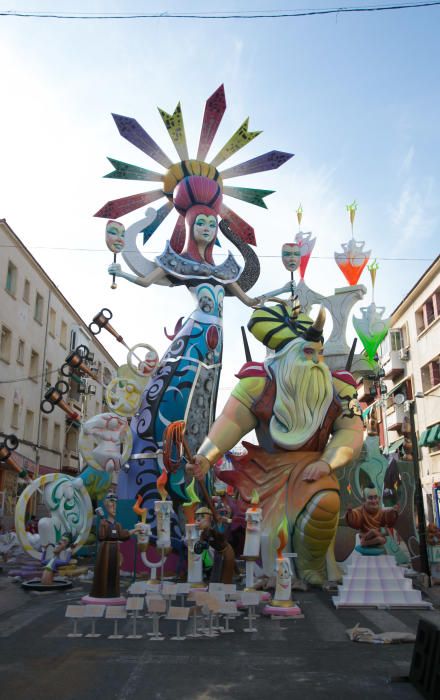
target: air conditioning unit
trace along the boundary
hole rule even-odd
[[[408,361],[410,356],[408,348],[402,348],[399,353],[401,361]]]

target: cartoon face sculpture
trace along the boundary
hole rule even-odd
[[[144,359],[140,362],[138,366],[138,370],[142,375],[147,376],[153,373],[157,367],[159,360],[158,353],[153,349],[151,349],[146,352]]]
[[[122,223],[112,220],[108,220],[106,227],[106,244],[109,250],[114,253],[118,253],[122,251],[125,245],[125,227]]]
[[[277,565],[276,570],[277,574],[276,579],[276,583],[275,600],[282,601],[286,601],[290,600],[291,588],[291,581],[292,573],[289,559],[282,557],[277,559]]]
[[[117,377],[110,382],[105,391],[105,399],[107,404],[111,410],[120,416],[125,417],[134,416],[141,402],[142,394],[142,387],[138,385],[136,381]]]
[[[103,413],[95,416],[85,422],[82,427],[79,439],[79,448],[84,461],[90,466],[100,471],[110,472],[118,469],[128,460],[132,447],[132,439],[128,424],[125,418],[121,418],[111,413]]]
[[[261,508],[252,509],[248,508],[245,515],[246,523],[246,529],[252,531],[260,531],[261,524],[262,518],[262,512]]]
[[[282,247],[282,260],[283,264],[288,271],[293,272],[297,270],[300,264],[301,260],[301,250],[299,245],[295,243],[285,243]]]
[[[213,215],[198,214],[194,223],[193,233],[195,241],[208,244],[214,240],[217,234],[217,218]]]

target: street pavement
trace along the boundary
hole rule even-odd
[[[98,620],[96,629],[102,636],[96,639],[67,637],[74,624],[63,616],[67,604],[77,603],[90,587],[89,583],[75,582],[74,587],[66,592],[28,593],[4,574],[0,574],[0,698],[10,700],[128,700],[255,700],[260,698],[313,700],[321,698],[351,700],[387,699],[414,700],[421,697],[414,687],[402,679],[408,674],[413,650],[413,643],[381,645],[357,643],[349,640],[345,630],[359,624],[376,632],[415,632],[420,618],[440,622],[440,605],[432,611],[388,609],[334,609],[330,594],[316,590],[300,592],[295,596],[304,614],[304,619],[280,620],[258,617],[256,621],[257,632],[245,634],[242,629],[247,625],[243,618],[233,621],[234,634],[173,641],[169,638],[175,633],[175,623],[161,621],[161,630],[167,638],[161,642],[151,641],[146,632],[151,630],[151,621],[142,617],[137,625],[142,639],[107,639],[113,627],[111,620]],[[132,621],[127,621],[120,625],[121,634],[128,635],[132,630]],[[80,631],[90,632],[91,622],[84,620],[79,623]]]

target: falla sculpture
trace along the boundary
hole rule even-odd
[[[110,158],[113,169],[106,178],[156,182],[155,189],[107,202],[95,215],[106,219],[106,244],[114,259],[107,269],[116,291],[116,277],[145,288],[154,301],[154,285],[188,290],[194,300],[195,310],[169,334],[170,345],[161,358],[150,343],[127,344],[113,323],[110,309],[101,309],[90,325],[91,333],[107,332],[128,350],[127,361],[105,389],[108,410],[82,424],[80,447],[85,469],[72,487],[86,493],[82,523],[91,524],[91,500],[106,500],[108,528],[122,531],[109,537],[102,526],[100,550],[112,549],[116,563],[122,550],[125,571],[143,573],[149,568],[153,587],[172,566],[185,562],[187,580],[194,588],[204,585],[201,555],[196,546],[206,529],[206,542],[220,541],[215,511],[210,504],[214,475],[227,485],[247,528],[244,550],[247,589],[254,589],[257,561],[267,576],[277,575],[273,607],[299,614],[289,592],[294,575],[317,587],[341,577],[331,552],[338,524],[340,504],[338,470],[357,460],[363,443],[363,427],[354,378],[347,367],[326,362],[324,337],[325,303],[311,315],[309,307],[316,303],[316,294],[306,287],[304,277],[317,239],[301,229],[303,208],[297,208],[298,232],[282,246],[281,259],[289,278],[278,290],[254,293],[260,270],[254,228],[225,203],[228,196],[266,209],[265,198],[274,191],[224,185],[228,179],[278,168],[293,155],[275,150],[226,169],[222,164],[261,133],[249,131],[247,119],[213,158],[207,158],[226,108],[223,85],[206,102],[196,157],[190,158],[180,102],[172,114],[158,110],[179,157],[174,163],[134,118],[113,114],[120,135],[161,167],[160,172]],[[248,330],[261,345],[263,361],[249,361],[237,372],[238,381],[222,411],[216,417],[216,403],[222,365],[224,296],[231,296],[249,308]],[[347,279],[356,292],[344,307],[341,293],[331,296],[330,310],[338,309],[344,334],[349,309],[367,291],[357,283],[371,253],[362,253],[353,235],[337,265],[353,268]],[[142,250],[169,215],[177,220],[161,253],[150,259]],[[165,436],[170,426],[184,423],[185,429],[174,453],[167,453]],[[243,270],[230,251],[218,263],[215,256],[221,234],[244,258]],[[64,386],[57,387],[48,399],[51,410],[73,411],[63,399]],[[118,219],[147,205],[145,216],[127,226]],[[243,442],[241,451],[234,449],[255,429],[258,443]],[[231,469],[219,471],[218,462],[227,452]],[[115,585],[110,597],[119,598],[116,572],[112,569]],[[111,493],[114,472],[118,472],[117,496]],[[356,208],[349,209],[352,232]],[[137,553],[128,538],[137,536]],[[149,206],[160,199],[166,200],[156,209]],[[192,476],[196,477],[195,487],[187,487]],[[229,548],[227,563],[232,565],[233,557]],[[120,254],[127,271],[116,260]],[[228,582],[235,574],[229,566]],[[96,582],[104,570],[96,569]],[[347,356],[344,344],[340,355]]]

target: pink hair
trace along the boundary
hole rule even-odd
[[[221,208],[222,198],[221,189],[217,182],[202,176],[187,176],[176,187],[173,194],[174,206],[181,215],[185,216],[186,238],[182,253],[192,259],[198,261],[202,261],[197,245],[194,239],[193,228],[195,220],[199,214],[217,217]],[[206,247],[204,254],[204,261],[214,265],[212,254],[215,239]]]

